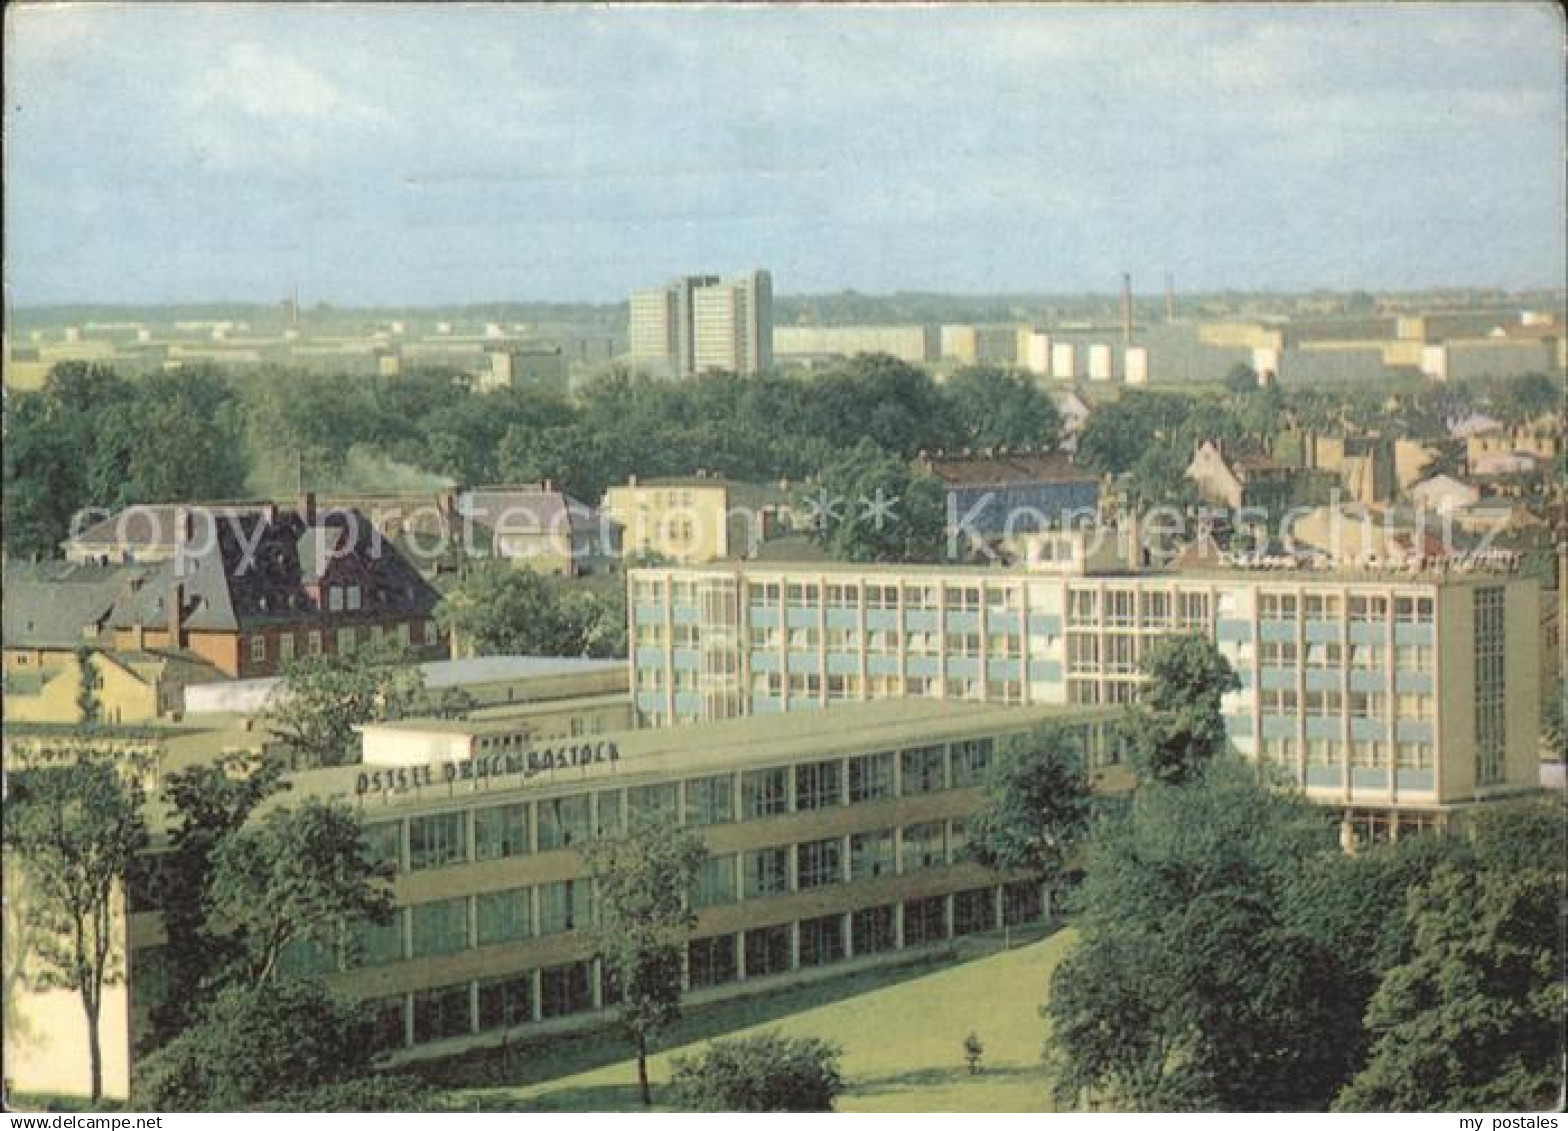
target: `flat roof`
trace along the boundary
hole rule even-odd
[[[616,784],[641,785],[725,771],[789,763],[810,755],[834,756],[920,746],[984,734],[1023,730],[1047,721],[1080,722],[1118,718],[1121,708],[1084,706],[1017,706],[919,699],[849,703],[813,710],[533,742],[533,749],[543,751],[614,744],[620,757],[544,771],[528,778],[519,772],[447,783],[437,768],[429,785],[401,792],[367,793],[360,797],[366,809],[417,804],[428,805],[451,799],[525,791],[551,795]],[[316,796],[357,796],[361,774],[397,772],[397,767],[355,765],[294,773],[286,799]],[[474,724],[449,726],[445,720],[431,720],[424,733],[480,733]],[[422,728],[408,724],[395,728],[401,733],[417,732]]]
[[[514,680],[604,673],[625,670],[627,660],[623,659],[598,659],[508,655],[479,657],[422,662],[418,665],[427,691]],[[188,685],[197,688],[218,688],[236,694],[270,691],[282,682],[281,676],[238,680],[228,680]]]
[[[516,731],[516,721],[535,716],[630,705],[631,692],[613,693],[521,702],[491,704],[475,708],[466,719],[410,718],[356,725],[358,732],[386,732],[416,734],[472,734],[478,736]]]

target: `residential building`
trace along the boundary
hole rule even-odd
[[[944,485],[949,533],[976,545],[1017,552],[1019,538],[1041,531],[1096,523],[1099,514],[1100,484],[1097,474],[1074,465],[1069,457],[1060,452],[998,451],[972,454],[937,454],[920,457],[920,466]]]
[[[30,723],[73,725],[85,722],[82,709],[83,663],[89,665],[94,677],[91,698],[96,710],[92,723],[114,726],[147,723],[179,713],[183,693],[191,684],[221,678],[221,672],[193,655],[179,652],[154,650],[126,652],[90,648],[80,657],[32,668],[7,669],[4,678],[3,712],[5,724]]]
[[[565,494],[551,480],[535,485],[477,487],[458,496],[457,508],[462,519],[490,530],[494,556],[518,566],[529,568],[538,573],[570,577],[610,572],[617,568],[621,552],[620,527],[600,511]]]
[[[317,511],[314,496],[306,494],[298,511],[267,504],[258,510],[226,515],[188,513],[172,558],[130,582],[108,616],[106,626],[118,651],[174,650],[191,652],[231,678],[271,676],[296,657],[339,654],[382,643],[406,646],[417,658],[443,655],[446,642],[432,620],[438,594],[368,519],[354,511]]]
[[[700,564],[734,555],[754,555],[762,543],[790,527],[788,493],[786,487],[736,482],[700,470],[694,476],[645,479],[632,475],[625,484],[608,488],[601,503],[601,512],[622,529],[622,553],[627,557],[654,556],[683,564]]]
[[[1233,509],[1254,508],[1273,510],[1290,505],[1327,500],[1334,481],[1334,476],[1302,469],[1281,466],[1268,455],[1259,451],[1227,452],[1220,441],[1206,440],[1199,444],[1184,476],[1194,483],[1203,501]]]
[[[1477,574],[1240,571],[1056,573],[966,567],[754,564],[629,572],[633,684],[640,718],[649,726],[826,708],[866,700],[1094,705],[1131,703],[1143,678],[1138,667],[1149,644],[1165,634],[1195,632],[1215,640],[1242,679],[1242,688],[1223,699],[1227,729],[1242,755],[1276,765],[1316,800],[1335,807],[1370,835],[1402,820],[1443,821],[1457,808],[1535,786],[1539,708],[1539,590],[1534,578]]]
[[[1308,432],[1305,437],[1305,462],[1307,467],[1333,474],[1337,478],[1342,494],[1354,501],[1370,505],[1392,501],[1398,490],[1394,442],[1381,436],[1345,436]]]
[[[159,572],[156,564],[105,565],[97,562],[65,561],[36,562],[5,560],[3,578],[3,652],[5,673],[38,670],[71,662],[80,648],[113,646],[108,622],[117,603]]]
[[[1478,488],[1446,475],[1438,475],[1410,487],[1406,493],[1413,506],[1441,514],[1446,514],[1479,502],[1480,492]]]

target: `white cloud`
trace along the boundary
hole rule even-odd
[[[398,133],[397,118],[376,100],[353,90],[295,55],[248,41],[229,45],[216,64],[194,76],[184,95],[184,137],[202,161],[224,169],[259,164],[289,168],[312,163],[330,148],[361,137]]]

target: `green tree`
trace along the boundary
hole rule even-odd
[[[292,943],[312,939],[336,951],[348,945],[348,923],[357,921],[386,922],[393,909],[388,869],[374,859],[358,816],[343,804],[309,799],[296,806],[276,808],[222,840],[212,853],[212,870],[207,901],[207,917],[235,940],[239,954],[233,976],[240,985],[261,988],[274,980],[281,954]]]
[[[994,869],[1025,871],[1049,881],[1059,876],[1081,844],[1090,827],[1092,796],[1082,757],[1063,728],[1046,725],[1025,734],[1005,737],[998,745],[996,759],[986,780],[982,802],[969,823],[971,849],[981,864]]]
[[[102,684],[102,680],[93,661],[95,652],[87,646],[80,646],[75,653],[75,662],[78,679],[76,702],[80,724],[86,727],[94,726],[101,721],[102,708],[98,693]]]
[[[620,1021],[635,1049],[640,1096],[645,1107],[652,1103],[647,1066],[650,1039],[680,1018],[683,949],[697,918],[687,905],[688,892],[707,854],[701,838],[676,823],[652,817],[635,818],[624,837],[593,842],[585,852],[595,880],[597,912],[591,934],[605,970],[620,994]]]
[[[547,579],[528,568],[517,569],[503,562],[491,561],[478,565],[444,596],[436,611],[436,622],[451,635],[459,650],[474,655],[516,654],[566,656],[582,655],[582,634],[563,611],[557,592]]]
[[[960,431],[960,443],[975,449],[1015,447],[1054,448],[1060,439],[1061,419],[1053,401],[1026,373],[989,365],[962,367],[947,380],[942,390],[951,407],[950,412]]]
[[[839,560],[862,562],[935,562],[943,559],[946,548],[945,492],[935,479],[914,470],[901,459],[887,455],[868,440],[863,440],[824,467],[817,481],[800,492],[795,506],[813,520],[812,538]]]
[[[830,1112],[843,1088],[839,1046],[817,1038],[791,1038],[773,1030],[754,1035],[712,1042],[700,1056],[675,1059],[672,1086],[678,1108],[699,1112]]]
[[[290,787],[282,778],[283,766],[278,759],[261,758],[236,775],[223,765],[201,764],[168,775],[162,782],[162,796],[171,809],[170,832],[171,850],[159,859],[163,882],[156,888],[167,942],[164,989],[151,1008],[153,1044],[165,1042],[186,1027],[214,994],[219,976],[239,959],[239,943],[227,933],[207,921],[215,850],[244,825],[261,801]]]
[[[358,725],[403,717],[427,706],[421,671],[402,650],[367,649],[346,654],[300,658],[284,665],[281,684],[268,705],[264,716],[270,729],[291,746],[326,767],[354,761]]]
[[[123,970],[117,910],[123,908],[124,881],[148,838],[141,814],[140,787],[125,778],[110,759],[92,759],[83,755],[68,763],[13,772],[2,812],[6,856],[20,860],[25,889],[38,919],[36,974],[45,984],[65,986],[78,994],[86,1020],[91,1098],[96,1103],[102,1096],[102,1055],[100,1023],[104,987]]]
[[[172,1111],[236,1111],[258,1106],[289,1106],[288,1097],[363,1078],[378,1050],[371,1020],[362,1008],[336,999],[313,981],[288,981],[257,988],[230,986],[204,1006],[196,1023],[138,1065],[132,1089],[137,1103],[146,1109]]]
[[[560,604],[561,613],[575,636],[580,655],[596,658],[621,658],[627,655],[627,615],[625,599],[626,588],[623,579],[615,578],[611,584],[590,588],[576,583],[561,595]]]
[[[1335,1102],[1338,1110],[1446,1111],[1465,1110],[1541,1110],[1557,1105],[1563,1090],[1563,952],[1559,928],[1563,876],[1542,867],[1513,872],[1489,870],[1478,873],[1448,865],[1412,893],[1407,910],[1415,941],[1410,960],[1387,971],[1368,1008],[1366,1024],[1375,1037],[1368,1063]]]
[[[1154,780],[1133,798],[1125,817],[1099,825],[1090,843],[1086,879],[1077,896],[1079,943],[1054,973],[1047,1013],[1051,1027],[1050,1057],[1056,1070],[1058,1100],[1069,1105],[1083,1100],[1141,1110],[1282,1110],[1322,1106],[1310,1068],[1323,1042],[1334,1040],[1310,958],[1314,950],[1284,921],[1285,891],[1302,861],[1336,851],[1332,830],[1321,811],[1296,794],[1274,788],[1237,759],[1213,760],[1179,787]]]
[[[1147,649],[1140,667],[1147,678],[1136,706],[1129,710],[1121,731],[1139,769],[1155,780],[1178,785],[1198,772],[1205,763],[1230,749],[1221,707],[1223,694],[1240,689],[1240,680],[1216,646],[1204,636],[1163,636]]]
[[[1372,1040],[1362,1021],[1385,970],[1405,960],[1412,943],[1412,930],[1404,911],[1410,892],[1446,862],[1469,856],[1469,847],[1458,837],[1418,836],[1366,847],[1355,854],[1332,853],[1311,857],[1289,881],[1282,912],[1289,931],[1303,939],[1318,988],[1320,1013],[1325,1019],[1326,1039],[1319,1042],[1315,1055],[1304,1055],[1298,1065],[1304,1088],[1310,1086],[1314,1107],[1325,1109],[1365,1064]]]

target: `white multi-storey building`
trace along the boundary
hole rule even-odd
[[[891,698],[960,700],[1007,704],[1117,704],[1133,702],[1142,679],[1139,664],[1153,640],[1174,633],[1198,633],[1216,641],[1243,685],[1223,701],[1227,728],[1240,753],[1277,766],[1317,801],[1343,806],[1350,817],[1391,813],[1426,821],[1454,807],[1538,785],[1537,582],[1519,577],[1320,573],[1084,571],[1081,534],[1062,534],[1062,552],[1033,555],[1033,570],[956,567],[745,563],[726,567],[634,570],[629,574],[632,681],[642,725],[664,725],[744,715],[819,709],[836,703]]]

